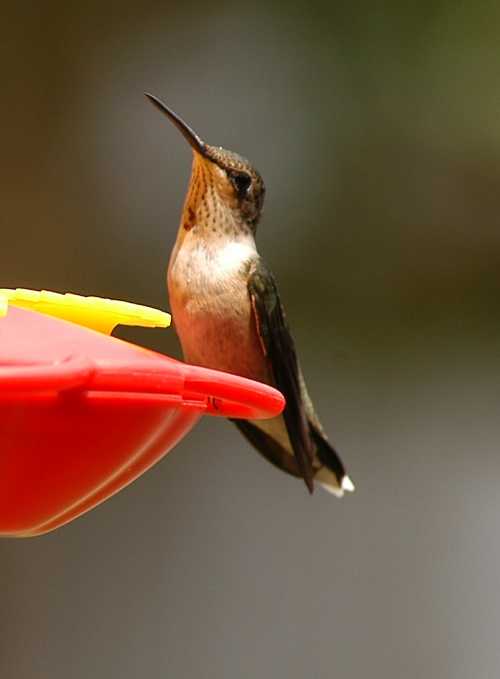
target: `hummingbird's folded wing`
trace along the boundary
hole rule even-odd
[[[303,478],[298,466],[296,458],[286,450],[283,446],[254,423],[247,420],[239,419],[233,419],[232,421],[251,445],[273,465],[282,471],[296,477]]]
[[[302,397],[298,363],[294,342],[288,327],[284,311],[273,275],[260,259],[253,266],[249,274],[248,287],[257,329],[263,352],[267,360],[277,388],[282,392],[286,399],[286,404],[283,416],[298,468],[309,490],[313,492],[313,475],[314,443],[312,439]]]

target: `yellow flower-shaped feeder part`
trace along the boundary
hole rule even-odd
[[[6,315],[9,304],[38,312],[78,324],[109,335],[117,325],[122,325],[146,327],[169,327],[171,320],[170,314],[153,308],[128,302],[107,299],[93,296],[87,297],[70,293],[62,294],[43,290],[39,291],[20,288],[16,289],[0,289],[0,317]]]

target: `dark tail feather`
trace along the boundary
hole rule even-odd
[[[320,431],[310,422],[310,431],[315,444],[316,444],[316,454],[321,463],[334,473],[340,489],[342,487],[343,481],[346,476],[346,470],[340,458],[334,448]]]

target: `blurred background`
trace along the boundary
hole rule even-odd
[[[358,489],[341,502],[320,491],[309,498],[304,485],[272,469],[225,421],[205,419],[170,455],[128,489],[74,523],[40,539],[0,541],[0,675],[3,679],[115,677],[285,678],[458,679],[498,676],[500,657],[500,450],[500,312],[500,171],[499,4],[438,1],[413,3],[259,2],[90,2],[17,3],[3,8],[1,141],[0,286],[25,286],[120,298],[168,309],[164,278],[190,171],[191,153],[181,136],[143,98],[144,89],[161,96],[209,142],[247,154],[263,174],[268,188],[265,213],[258,235],[259,248],[277,275],[316,406]],[[119,335],[178,357],[180,353],[174,331],[121,331]]]

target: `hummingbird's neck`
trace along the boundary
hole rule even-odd
[[[243,218],[236,199],[228,184],[227,178],[222,170],[213,164],[207,165],[207,161],[199,160],[195,155],[189,187],[183,209],[177,240],[182,242],[186,237],[214,241],[233,241],[240,242],[254,239],[254,233],[251,227]]]

